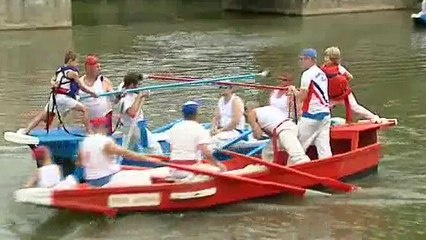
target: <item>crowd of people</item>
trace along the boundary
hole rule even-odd
[[[212,145],[217,146],[216,142],[224,142],[239,137],[248,122],[255,138],[260,139],[266,136],[278,138],[278,146],[289,154],[287,165],[301,164],[311,161],[306,154],[307,148],[312,145],[316,147],[318,159],[324,159],[332,156],[330,144],[331,109],[337,105],[344,105],[346,109],[346,121],[352,121],[352,113],[376,123],[382,121],[380,117],[358,104],[349,85],[354,76],[341,65],[341,53],[338,47],[329,47],[324,52],[324,64],[319,66],[317,51],[313,49],[303,49],[298,57],[302,72],[299,88],[294,87],[294,77],[288,73],[282,75],[279,79],[284,90],[275,90],[271,92],[268,105],[262,106],[256,101],[245,102],[235,92],[236,88],[232,86],[225,87],[219,100],[212,122],[210,133],[198,122],[199,103],[192,101],[186,102],[182,107],[183,120],[172,127],[170,131],[170,143],[171,147],[170,160],[201,166],[208,164],[218,171],[225,170],[225,166],[214,158]],[[52,78],[52,94],[46,106],[29,124],[21,133],[27,134],[43,120],[48,128],[54,117],[63,115],[70,111],[77,111],[83,113],[83,122],[88,135],[82,142],[80,146],[77,164],[84,169],[84,179],[89,185],[97,187],[112,186],[126,177],[117,162],[118,156],[137,160],[159,162],[160,160],[140,154],[141,149],[148,149],[157,154],[161,154],[161,147],[147,128],[142,109],[149,92],[129,93],[124,90],[139,88],[143,76],[136,73],[129,73],[125,76],[121,85],[124,95],[109,97],[98,97],[98,95],[114,90],[111,81],[100,73],[101,67],[96,56],[92,55],[87,56],[84,63],[85,75],[79,77],[77,54],[71,51],[65,54],[64,65],[57,70]],[[37,183],[40,187],[52,187],[60,182],[60,170],[50,159],[49,151],[44,146],[34,150],[34,157],[40,164],[36,174],[26,186],[32,186]],[[120,115],[119,124],[129,145],[124,148],[116,144],[110,136],[113,128],[112,119],[112,106],[117,103]],[[169,169],[166,171],[170,176],[183,174]],[[81,101],[77,101],[77,95],[90,96]],[[138,131],[130,131],[131,126],[136,124]]]

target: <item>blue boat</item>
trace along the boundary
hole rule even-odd
[[[43,129],[37,129],[32,131],[29,135],[38,139],[39,145],[43,145],[47,147],[51,150],[53,160],[57,163],[64,165],[65,169],[69,164],[72,169],[77,156],[80,141],[84,138],[85,133],[83,129],[71,127],[67,128],[68,132],[61,128],[48,130],[49,132]],[[259,153],[269,141],[269,139],[260,140],[260,141],[254,139],[249,128],[246,128],[239,137],[224,144],[221,148],[226,149],[253,156]],[[165,156],[170,155],[170,145],[167,139],[167,132],[173,125],[182,120],[178,120],[167,124],[152,131],[153,135],[158,141]],[[126,165],[152,167],[152,163],[134,161],[127,159],[123,159],[121,164]],[[112,136],[118,144],[122,145],[122,134],[119,132],[115,132]],[[222,161],[228,159],[228,157],[216,151],[214,154],[216,158]],[[203,125],[206,129],[210,129],[211,123],[204,123]]]
[[[415,25],[417,26],[421,26],[426,27],[426,14],[420,15],[422,14],[418,13],[416,14],[412,14],[411,17],[412,18]]]

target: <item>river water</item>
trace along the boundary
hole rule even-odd
[[[410,20],[410,12],[385,12],[299,18],[229,14],[220,13],[218,4],[198,1],[178,5],[168,4],[163,1],[120,1],[89,3],[80,0],[73,5],[75,27],[65,30],[0,32],[0,128],[6,131],[23,127],[47,101],[48,81],[54,69],[62,63],[64,50],[72,48],[81,54],[97,53],[100,57],[104,74],[118,84],[127,71],[173,73],[189,76],[211,77],[246,73],[269,68],[274,76],[286,70],[298,75],[297,54],[303,47],[314,47],[320,50],[330,45],[339,45],[343,51],[344,63],[354,75],[353,88],[359,101],[384,116],[399,119],[399,126],[381,134],[381,140],[384,146],[382,160],[378,173],[356,181],[364,190],[351,195],[338,195],[325,199],[294,199],[286,197],[251,201],[206,211],[170,214],[134,214],[111,220],[102,217],[65,212],[13,203],[13,191],[20,187],[35,168],[28,149],[0,140],[0,190],[0,239],[348,239],[425,239],[426,210],[425,159],[426,128],[423,122],[426,117],[426,111],[421,102],[426,93],[426,29],[414,29]],[[153,128],[178,117],[181,104],[191,98],[203,101],[203,121],[210,118],[219,93],[216,88],[174,91],[152,96],[144,110]],[[245,99],[256,98],[264,101],[266,93],[245,90],[240,93]],[[275,84],[275,79],[271,78],[264,83]]]

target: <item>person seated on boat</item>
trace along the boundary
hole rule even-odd
[[[290,92],[287,90],[273,90],[270,95],[269,102],[270,105],[275,107],[282,111],[283,113],[293,119],[295,119],[294,103],[294,99]],[[293,79],[294,81],[293,75],[289,73],[283,73],[279,78],[280,82],[279,87],[287,87],[293,84]],[[298,107],[297,112],[299,112],[301,108],[300,109],[300,104],[295,105]]]
[[[124,92],[124,96],[120,99],[119,106],[121,118],[122,130],[126,138],[130,137],[129,144],[130,149],[137,151],[141,151],[147,148],[150,153],[157,154],[162,154],[161,145],[156,141],[151,132],[147,129],[142,108],[146,98],[148,97],[149,93],[145,92],[137,93],[128,93]],[[142,80],[142,74],[132,73],[132,72],[127,74],[124,78],[123,85],[123,89],[128,90],[137,88]],[[128,136],[131,126],[134,121],[137,125],[137,131],[133,131],[132,136]]]
[[[56,113],[60,114],[58,117],[60,120],[60,115],[65,114],[71,110],[83,113],[83,121],[86,131],[90,133],[88,110],[84,105],[76,100],[79,88],[80,89],[92,96],[97,97],[95,93],[86,87],[79,78],[77,54],[72,51],[67,51],[64,60],[64,65],[56,70],[55,74],[50,81],[53,86],[53,90],[49,100],[45,107],[28,125],[25,129],[20,130],[20,133],[27,134],[41,122],[44,121],[47,123],[47,128],[51,124]]]
[[[306,163],[310,161],[297,137],[298,133],[297,125],[284,113],[279,109],[273,106],[267,106],[259,107],[258,103],[254,101],[250,101],[246,103],[246,110],[247,120],[253,130],[253,134],[256,139],[262,138],[263,133],[265,133],[272,138],[275,133],[278,138],[278,147],[285,150],[289,156],[287,164],[290,165]]]
[[[136,175],[131,171],[120,171],[121,169],[117,156],[119,156],[137,161],[142,161],[161,162],[159,160],[130,151],[121,147],[115,143],[113,138],[107,135],[108,131],[107,125],[109,121],[104,117],[102,118],[92,119],[90,122],[94,130],[94,134],[89,135],[83,139],[80,145],[76,166],[83,167],[84,173],[84,178],[87,184],[94,187],[109,187],[123,184],[123,178],[128,179],[128,174],[138,178],[130,182],[127,182],[126,186],[135,185],[145,185],[150,183],[150,175],[141,171],[137,171]]]
[[[97,94],[102,94],[108,92],[113,91],[113,89],[111,81],[100,73],[101,67],[97,57],[93,55],[87,55],[85,62],[85,74],[80,79],[85,85],[89,89]],[[88,108],[89,119],[92,119],[106,116],[109,121],[109,133],[112,133],[112,105],[110,100],[106,97],[102,97],[98,98],[87,98],[80,101]],[[81,96],[85,95],[84,92],[79,93]]]
[[[379,116],[371,112],[359,104],[356,100],[352,90],[349,85],[349,83],[353,78],[352,74],[345,68],[340,64],[341,60],[341,53],[339,47],[328,47],[324,52],[324,64],[321,68],[323,72],[327,75],[328,81],[328,94],[330,98],[331,106],[338,105],[344,105],[346,109],[346,121],[351,123],[352,119],[352,112],[356,113],[363,118],[367,119],[375,123],[379,123],[383,120]]]
[[[298,137],[303,149],[306,151],[311,144],[315,145],[318,155],[318,159],[324,159],[332,156],[330,141],[330,126],[331,122],[330,117],[330,112],[328,90],[328,82],[327,77],[323,71],[317,66],[317,53],[315,49],[303,49],[299,57],[300,64],[303,71],[301,78],[300,91],[293,86],[289,86],[289,91],[293,93],[296,97],[298,102],[303,102],[302,107],[302,115],[298,123],[299,130]]]
[[[214,116],[212,120],[211,131],[212,138],[211,140],[212,144],[217,145],[223,144],[225,142],[238,137],[244,131],[245,125],[244,108],[244,104],[240,97],[235,94],[236,86],[224,86],[225,89],[222,94],[218,102],[217,108]]]
[[[182,108],[182,112],[184,120],[175,124],[170,130],[170,143],[171,147],[170,160],[183,164],[185,163],[194,164],[198,167],[207,167],[200,162],[203,159],[207,160],[210,166],[216,167],[216,170],[225,170],[225,166],[220,162],[216,160],[208,146],[210,142],[210,137],[208,131],[197,121],[198,115],[198,103],[193,101],[187,101]]]
[[[44,146],[40,146],[32,150],[34,151],[32,153],[33,158],[37,163],[38,167],[35,174],[31,178],[24,187],[28,188],[36,186],[43,188],[49,188],[53,187],[58,184],[61,180],[62,172],[60,167],[52,162],[51,156],[50,152],[48,148]]]

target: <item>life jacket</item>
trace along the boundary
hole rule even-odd
[[[325,65],[320,69],[326,74],[328,81],[328,92],[330,100],[339,101],[343,100],[345,108],[346,122],[348,123],[352,122],[352,110],[349,101],[348,96],[350,95],[351,91],[347,77],[339,72],[339,66],[337,65],[329,66]]]
[[[346,97],[351,93],[351,91],[347,77],[344,75],[340,74],[338,65],[328,66],[325,65],[321,67],[321,69],[326,75],[328,80],[328,94],[330,99],[336,101],[342,100]]]
[[[59,74],[63,74],[60,78],[56,88],[55,89],[55,93],[59,94],[63,94],[75,99],[77,94],[79,90],[79,86],[77,82],[74,81],[74,79],[68,78],[66,74],[66,71],[71,70],[77,72],[78,72],[78,69],[74,67],[67,66],[63,66],[59,68],[58,68],[55,73],[56,79],[57,82],[59,80],[57,79]]]

